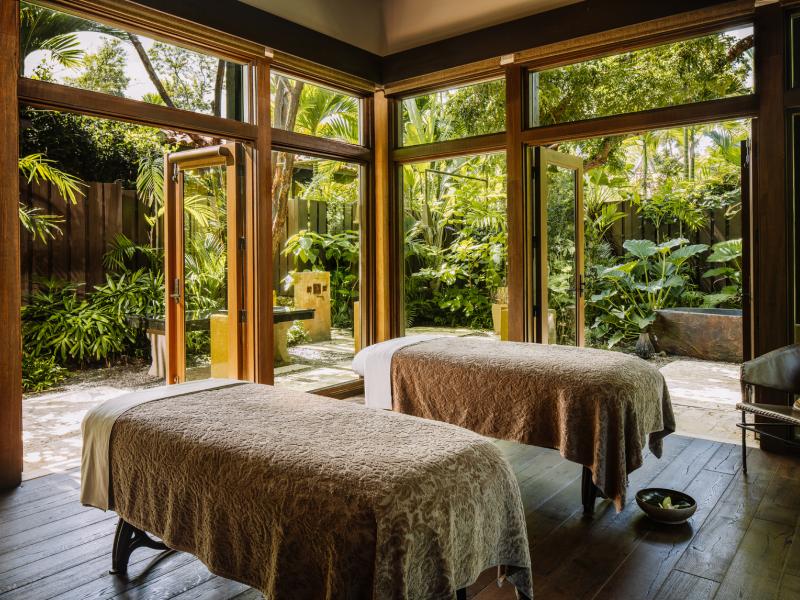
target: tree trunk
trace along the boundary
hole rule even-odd
[[[221,116],[222,89],[224,80],[225,68],[225,61],[219,58],[218,62],[214,90],[214,98],[212,108],[213,114],[218,117]]]
[[[689,131],[687,127],[683,127],[683,149],[684,169],[684,173],[685,179],[690,179],[690,174],[689,141]]]
[[[648,165],[649,161],[648,150],[648,143],[646,137],[643,136],[642,141],[643,139],[643,194],[642,201],[647,200],[648,190],[649,186],[648,177]]]
[[[164,87],[149,58],[138,36],[132,33],[128,33],[128,37],[135,49],[150,79],[164,103],[167,107],[175,108],[175,105]]]
[[[276,160],[274,164],[272,194],[272,253],[273,261],[278,254],[283,238],[283,232],[288,212],[288,202],[292,186],[294,159],[294,154],[285,152],[283,162]],[[284,129],[293,130],[297,115],[301,93],[304,86],[304,82],[296,81],[294,85],[289,84],[285,78],[281,78],[276,87],[274,106],[275,124]]]

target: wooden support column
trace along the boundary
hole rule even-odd
[[[249,307],[251,340],[253,367],[253,380],[258,383],[270,384],[274,382],[273,364],[274,358],[273,333],[273,304],[272,281],[273,276],[272,241],[272,180],[270,98],[270,64],[265,60],[256,62],[256,122],[258,126],[258,133],[255,145],[255,201],[248,197],[248,221],[251,225],[251,236],[253,243],[248,244],[247,264],[250,271],[248,278],[253,290],[250,296],[253,306]]]
[[[754,20],[755,42],[755,79],[759,100],[758,118],[754,120],[754,182],[751,214],[752,238],[752,348],[754,357],[793,342],[792,277],[791,210],[788,191],[787,145],[788,127],[784,109],[785,75],[785,24],[783,11],[779,3],[757,7]],[[757,402],[786,405],[790,400],[787,394],[758,389]],[[770,450],[783,450],[782,443],[762,438],[762,448]]]
[[[0,129],[2,133],[0,157],[0,273],[3,282],[0,288],[0,319],[3,323],[3,332],[0,336],[0,490],[20,485],[23,465],[20,314],[21,288],[19,254],[19,218],[18,211],[19,191],[18,158],[19,129],[17,95],[19,32],[19,2],[15,0],[3,0],[0,4],[0,56],[4,57],[0,63]]]
[[[392,217],[392,209],[390,149],[390,119],[389,102],[383,90],[379,90],[374,93],[372,106],[373,122],[372,126],[374,159],[372,169],[374,198],[372,232],[374,239],[374,296],[375,300],[374,321],[374,341],[379,342],[391,338],[393,334],[392,313],[395,308],[392,297],[394,270],[397,266],[392,264],[392,248],[394,236],[392,230],[397,224]]]
[[[752,284],[754,333],[753,348],[755,357],[792,342],[791,279],[790,257],[792,253],[790,241],[791,211],[788,197],[787,152],[788,129],[783,106],[785,83],[785,45],[784,14],[778,3],[757,8],[755,20],[755,78],[759,101],[759,116],[754,122],[755,175],[756,179],[752,209],[753,241],[752,248],[753,280]]]
[[[506,122],[507,178],[508,268],[507,276],[509,312],[508,335],[510,341],[524,341],[528,340],[527,331],[527,289],[526,264],[525,255],[528,246],[525,242],[526,226],[524,167],[524,149],[521,139],[524,111],[523,103],[524,93],[524,69],[516,65],[509,65],[506,70]]]

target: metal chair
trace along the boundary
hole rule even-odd
[[[754,387],[761,387],[800,395],[800,343],[780,348],[744,363],[741,368],[742,402],[736,404],[736,408],[742,411],[742,421],[736,425],[742,430],[742,458],[743,472],[747,473],[746,454],[746,432],[751,431],[763,436],[777,439],[791,446],[800,447],[800,443],[768,432],[764,428],[789,426],[794,427],[800,426],[800,403],[795,402],[794,406],[785,406],[769,404],[752,403],[752,392]],[[777,420],[772,423],[746,423],[746,413]]]

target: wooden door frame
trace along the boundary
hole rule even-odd
[[[0,56],[6,57],[0,62],[0,128],[4,137],[0,154],[0,214],[0,269],[4,282],[0,290],[0,318],[4,323],[3,334],[0,338],[0,387],[3,391],[0,395],[0,490],[12,488],[20,484],[23,469],[22,412],[21,324],[20,319],[21,291],[18,201],[19,203],[19,109],[15,91],[18,85],[19,25],[19,0],[3,0],[0,4]]]
[[[228,376],[232,378],[245,378],[244,358],[247,354],[246,342],[247,338],[240,315],[244,315],[246,290],[245,285],[246,260],[239,239],[245,239],[242,218],[246,213],[245,206],[253,203],[251,198],[245,197],[252,188],[240,186],[239,169],[244,168],[244,152],[240,143],[232,142],[226,144],[167,154],[165,161],[165,225],[164,229],[165,249],[164,265],[165,281],[165,324],[167,363],[166,381],[168,385],[185,381],[185,330],[183,325],[185,313],[184,232],[185,223],[183,206],[184,174],[189,170],[221,166],[226,167],[227,261],[227,305],[229,324],[228,349],[229,371]],[[176,281],[180,282],[176,291],[173,286]],[[173,298],[177,292],[178,302]]]
[[[525,281],[530,287],[523,296],[530,299],[530,303],[526,308],[526,341],[541,343],[552,343],[548,338],[548,309],[547,228],[548,209],[546,200],[548,192],[547,166],[554,165],[574,172],[575,243],[576,247],[575,267],[576,329],[576,345],[584,346],[584,303],[581,291],[581,282],[584,275],[583,186],[583,162],[581,158],[539,146],[526,146],[526,173],[528,196],[525,200],[526,209],[525,232],[523,238],[526,242],[524,251],[526,268]]]

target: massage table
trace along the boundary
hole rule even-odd
[[[465,598],[465,589],[485,570],[498,565],[522,598],[532,598],[530,557],[523,505],[513,472],[494,444],[479,435],[451,425],[370,409],[358,404],[233,380],[207,380],[141,391],[108,401],[92,409],[84,418],[81,499],[86,505],[117,512],[120,518],[112,552],[112,573],[125,574],[130,553],[141,546],[193,553],[214,573],[255,587],[271,600],[322,600],[326,599],[427,600]]]
[[[624,507],[628,474],[642,465],[645,445],[660,458],[663,438],[675,430],[675,422],[665,380],[656,368],[639,358],[618,352],[565,346],[507,342],[474,336],[461,337],[426,335],[394,339],[367,347],[356,355],[352,369],[364,377],[366,405],[457,425],[490,437],[559,450],[564,458],[583,465],[582,500],[586,513],[593,512],[597,495],[612,499],[618,512]]]

